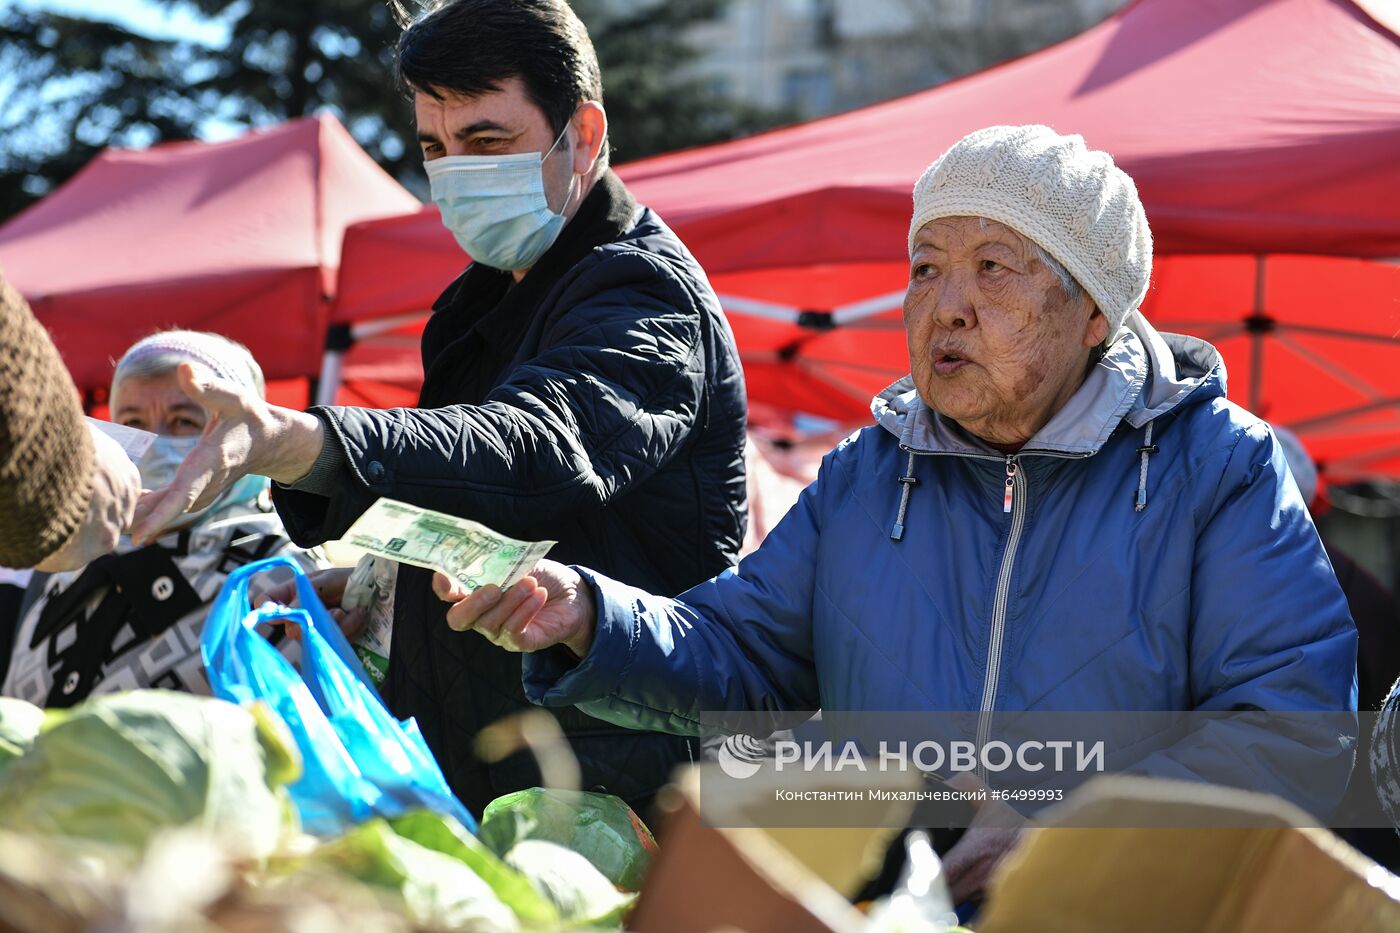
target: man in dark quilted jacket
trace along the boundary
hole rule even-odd
[[[191,369],[183,375],[189,391],[219,417],[171,486],[144,499],[135,534],[142,539],[246,472],[276,479],[274,499],[292,540],[306,546],[337,538],[380,496],[470,518],[516,538],[558,540],[550,557],[589,565],[646,590],[676,594],[735,563],[745,528],[745,391],[734,340],[700,266],[658,216],[636,203],[608,165],[607,124],[596,57],[584,28],[564,0],[452,0],[408,25],[398,45],[399,76],[412,97],[430,185],[444,222],[474,261],[437,301],[421,342],[425,376],[418,407],[390,411],[321,406],[305,413],[274,407]],[[394,630],[384,696],[398,717],[415,717],[455,792],[477,813],[494,797],[540,782],[533,762],[519,755],[491,765],[477,758],[473,742],[483,726],[529,706],[521,688],[521,658],[478,638],[450,631],[428,571],[403,565],[397,579]],[[621,729],[569,708],[554,711],[581,764],[584,788],[603,789],[643,807],[675,767],[695,754],[691,739]],[[325,579],[323,593],[343,591],[343,579]]]

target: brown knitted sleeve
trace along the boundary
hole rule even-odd
[[[54,345],[21,296],[0,277],[0,566],[24,568],[37,564],[67,542],[85,516],[91,492],[94,451],[72,381]]]

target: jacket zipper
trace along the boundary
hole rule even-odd
[[[1027,503],[1027,482],[1020,468],[1019,461],[1021,454],[1004,456],[1006,478],[1002,512],[1012,514],[1012,526],[999,571],[994,601],[992,626],[982,700],[979,712],[977,735],[979,764],[975,775],[986,784],[986,770],[980,763],[980,751],[989,739],[1000,673],[1006,614],[1012,573],[1024,526]],[[946,454],[917,450],[901,442],[898,447],[904,452],[924,456],[967,456],[977,459],[995,459],[982,454]],[[1037,452],[1037,455],[1062,457],[1066,459],[1083,459],[1091,454],[1073,455],[1055,452]]]
[[[999,681],[1007,607],[1014,563],[1024,527],[1027,500],[1025,479],[1015,455],[1008,455],[1005,460],[1006,472],[1003,512],[1012,514],[1012,525],[1003,555],[996,588],[984,686],[977,727],[977,746],[979,750],[978,779],[986,784],[987,776],[979,753],[990,738],[991,723]]]

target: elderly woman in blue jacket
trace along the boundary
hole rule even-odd
[[[595,716],[638,728],[691,732],[713,727],[701,711],[746,710],[1340,710],[1355,709],[1356,632],[1322,546],[1267,424],[1226,400],[1224,367],[1216,350],[1201,339],[1157,333],[1138,310],[1149,284],[1152,238],[1134,183],[1104,154],[1042,126],[987,128],[963,138],[929,168],[915,187],[904,314],[912,373],[873,400],[875,422],[826,455],[819,476],[758,550],[735,568],[672,599],[657,598],[589,571],[546,562],[506,592],[487,587],[465,598],[438,578],[438,595],[455,602],[447,621],[529,655],[523,668],[527,694],[541,705],[576,704]],[[1300,748],[1298,760],[1324,776],[1340,798],[1352,761],[1344,742]],[[1006,843],[1004,839],[948,858],[956,895],[976,888]],[[1190,752],[1163,759],[1155,773],[1194,777]]]

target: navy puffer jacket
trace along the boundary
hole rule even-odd
[[[513,537],[558,540],[551,558],[590,565],[650,591],[676,594],[735,563],[745,528],[745,388],[733,336],[700,266],[673,233],[608,172],[546,255],[518,285],[496,270],[473,266],[440,298],[423,338],[424,383],[418,408],[383,411],[352,408],[321,409],[347,458],[343,486],[330,498],[283,488],[276,501],[294,541],[312,542],[338,537],[379,496],[472,518]],[[456,794],[476,812],[497,795],[539,783],[533,763],[520,755],[490,767],[478,759],[472,745],[481,727],[529,705],[521,689],[521,659],[473,633],[453,633],[445,623],[445,605],[432,596],[430,572],[404,566],[398,578],[391,659],[384,693],[396,715],[416,718]],[[695,749],[687,738],[627,731],[572,709],[556,713],[581,762],[585,788],[602,788],[632,801],[645,801]]]

